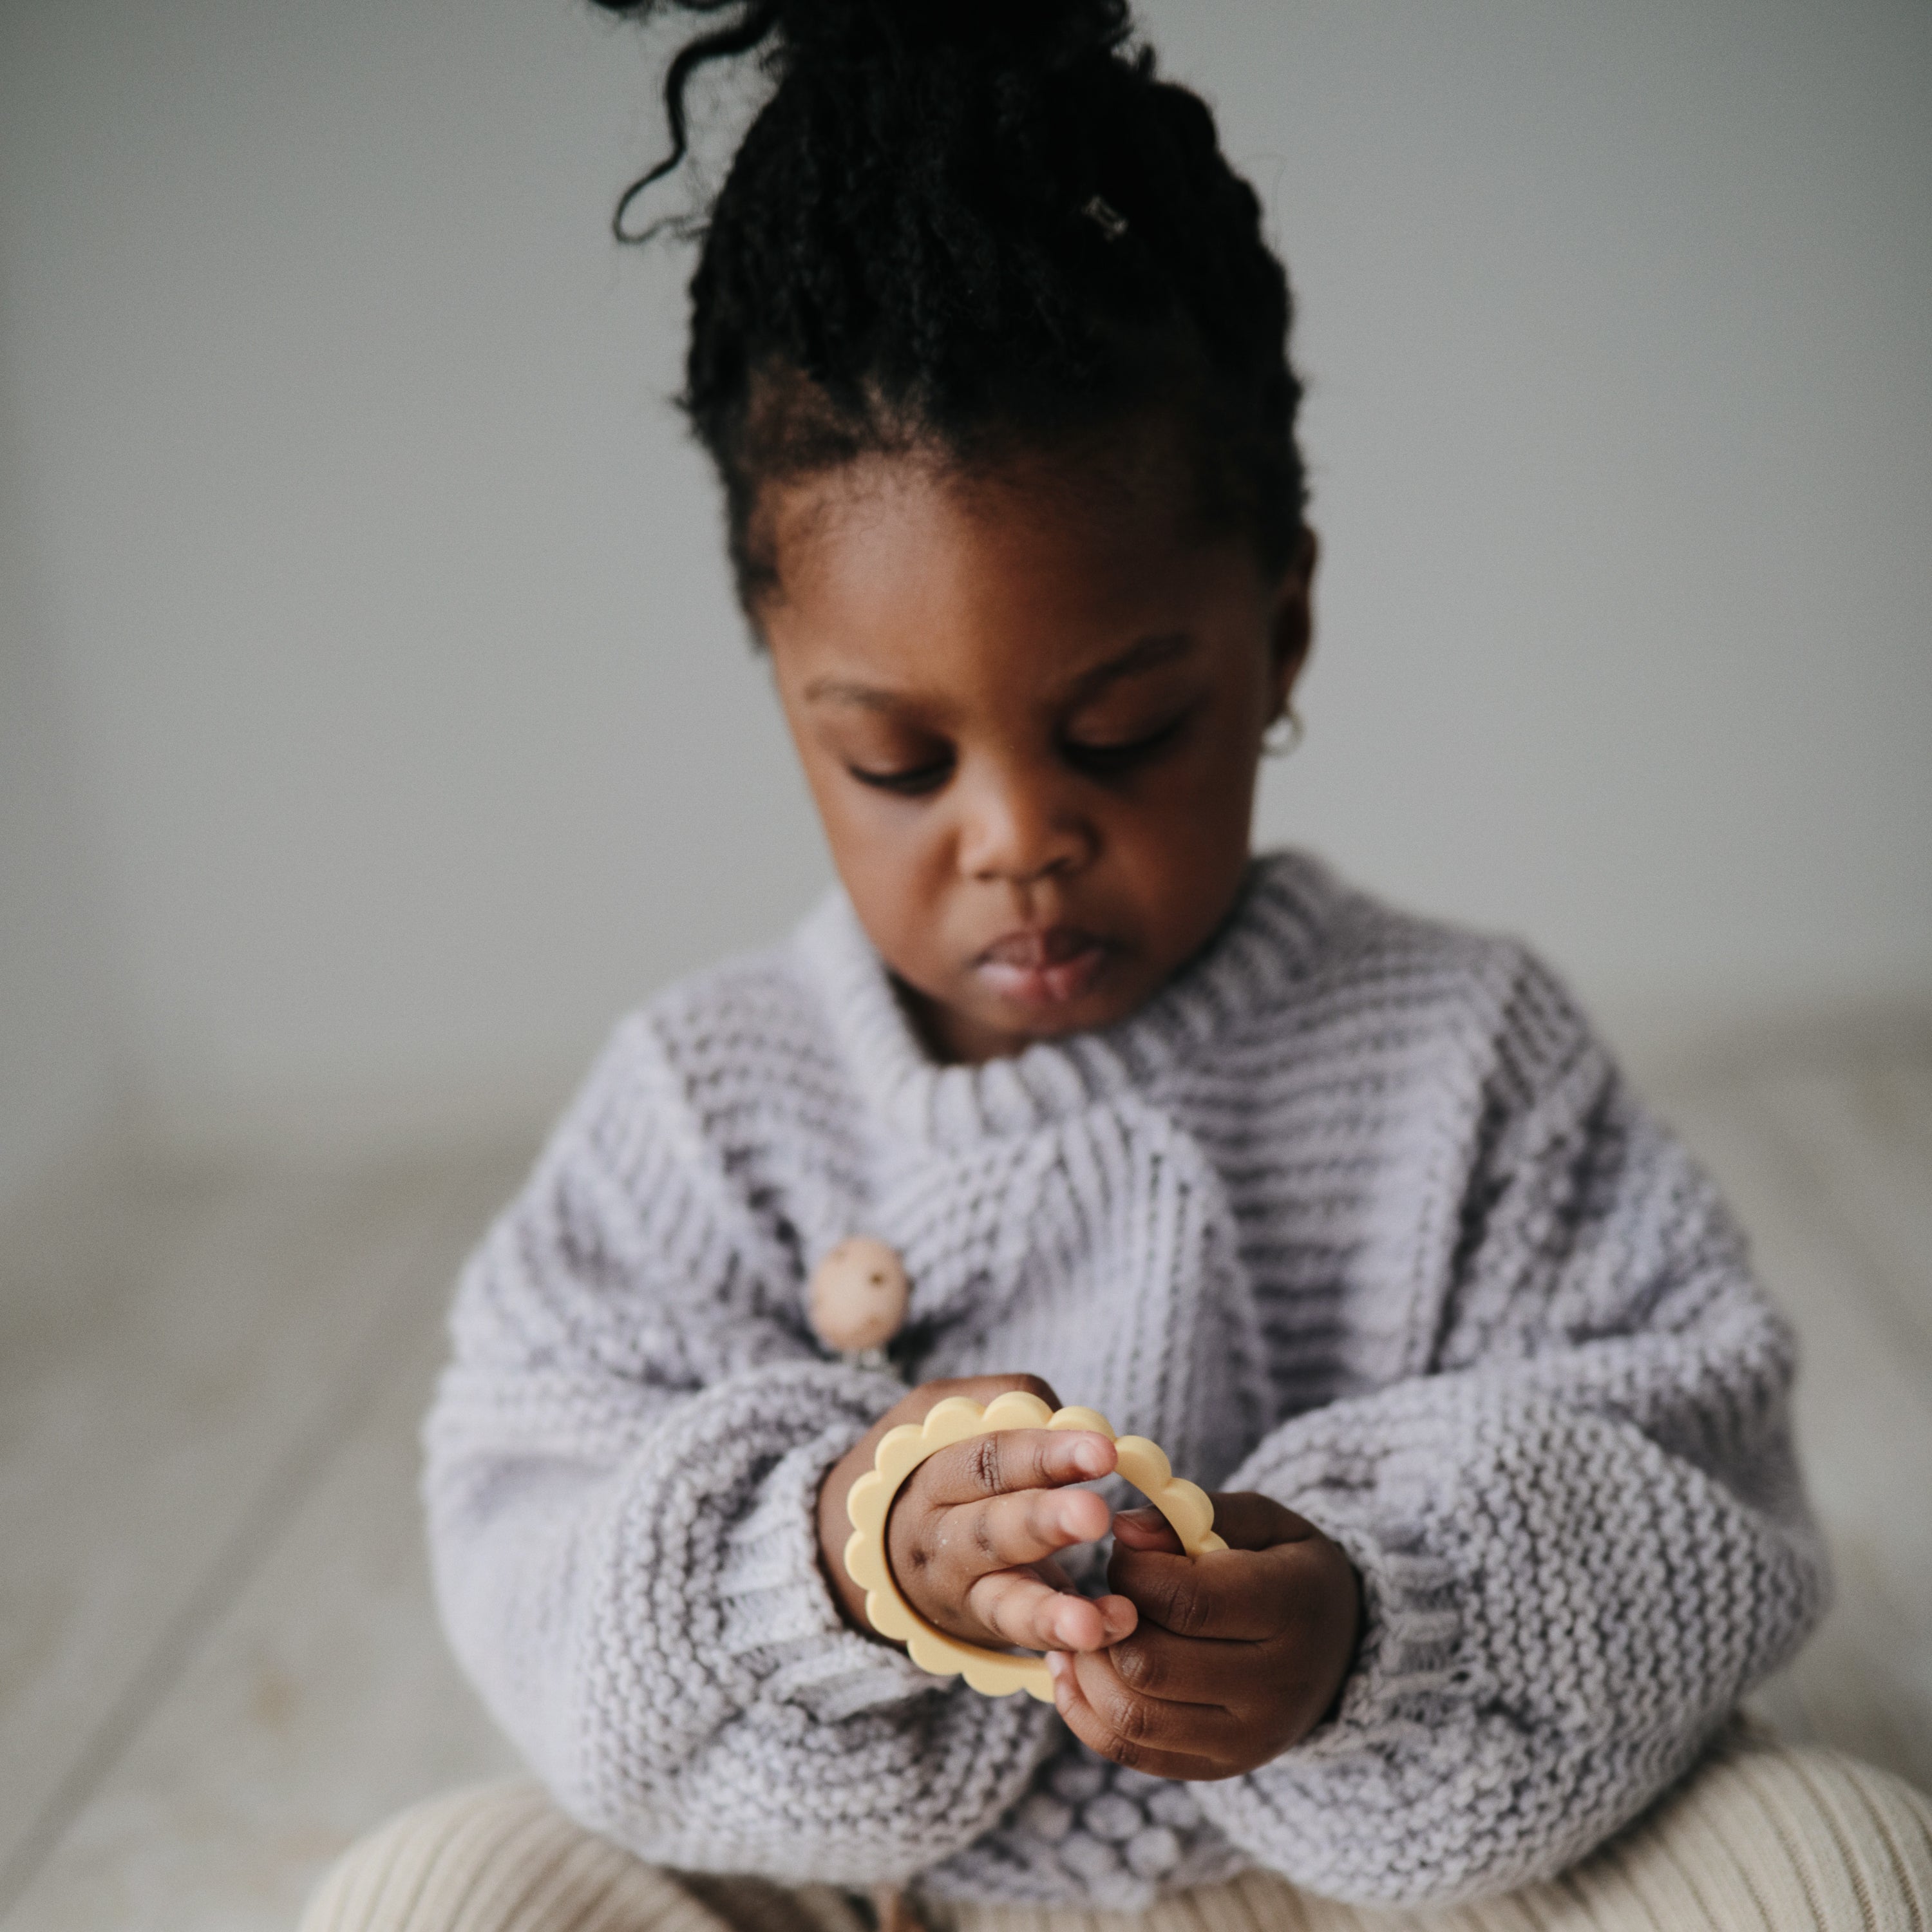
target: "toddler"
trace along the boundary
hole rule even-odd
[[[756,55],[776,81],[715,202],[694,277],[686,410],[723,479],[730,556],[843,885],[785,944],[676,986],[625,1022],[463,1281],[426,1446],[436,1588],[456,1654],[544,1784],[440,1800],[352,1852],[312,1908],[317,1928],[856,1928],[880,1911],[942,1927],[1070,1928],[1098,1908],[1169,1927],[1352,1923],[1334,1899],[1425,1905],[1514,1891],[1535,1923],[1799,1924],[1924,1881],[1924,1809],[1880,1776],[1726,1730],[1738,1699],[1804,1639],[1828,1587],[1787,1430],[1792,1348],[1708,1184],[1630,1094],[1560,986],[1522,949],[1390,910],[1300,854],[1250,854],[1257,760],[1292,724],[1313,577],[1283,272],[1203,103],[1129,46],[1124,0],[688,0],[704,21],[667,82],[679,158],[686,84],[706,61]],[[1210,1491],[1225,1550],[1193,1557],[1117,1483],[1105,1433],[1023,1429],[957,1443],[919,1468],[891,1512],[886,1556],[913,1608],[954,1638],[1048,1653],[1052,1704],[930,1676],[873,1630],[843,1562],[848,1494],[886,1431],[948,1396],[1018,1389],[1097,1410]],[[820,1258],[856,1234],[890,1244],[910,1280],[909,1312],[880,1360],[842,1358],[814,1331],[807,1285]]]

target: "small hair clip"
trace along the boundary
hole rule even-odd
[[[1125,218],[1102,196],[1096,194],[1084,205],[1081,212],[1096,224],[1108,242],[1116,241],[1127,232],[1128,224]]]

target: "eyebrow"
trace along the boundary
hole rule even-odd
[[[1074,684],[1075,695],[1083,698],[1118,680],[1148,671],[1190,653],[1196,643],[1190,633],[1175,632],[1143,638],[1123,652],[1083,673]],[[836,701],[882,712],[898,710],[908,701],[904,695],[889,689],[834,677],[823,677],[809,682],[802,694],[806,702]]]
[[[1076,689],[1083,697],[1120,679],[1136,675],[1163,665],[1192,651],[1196,641],[1190,634],[1183,632],[1152,635],[1142,639],[1122,652],[1087,671],[1076,681]]]
[[[884,688],[847,680],[826,677],[814,680],[806,685],[802,696],[808,703],[830,700],[880,711],[896,710],[905,700],[898,694]]]

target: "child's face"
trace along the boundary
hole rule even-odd
[[[783,706],[843,881],[868,934],[905,988],[928,1041],[944,1056],[974,1062],[1018,1051],[1032,1040],[1106,1025],[1134,1011],[1204,944],[1230,908],[1245,868],[1261,736],[1286,702],[1307,648],[1312,550],[1281,579],[1270,580],[1244,539],[1202,537],[1160,438],[1140,436],[1097,455],[1022,465],[964,480],[916,457],[874,458],[776,491],[765,503],[779,585],[758,609]]]

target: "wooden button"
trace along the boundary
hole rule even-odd
[[[853,1354],[882,1348],[899,1332],[905,1321],[910,1293],[908,1275],[898,1254],[886,1244],[869,1236],[855,1236],[838,1243],[824,1256],[813,1270],[809,1285],[808,1307],[811,1327],[828,1348]]]

